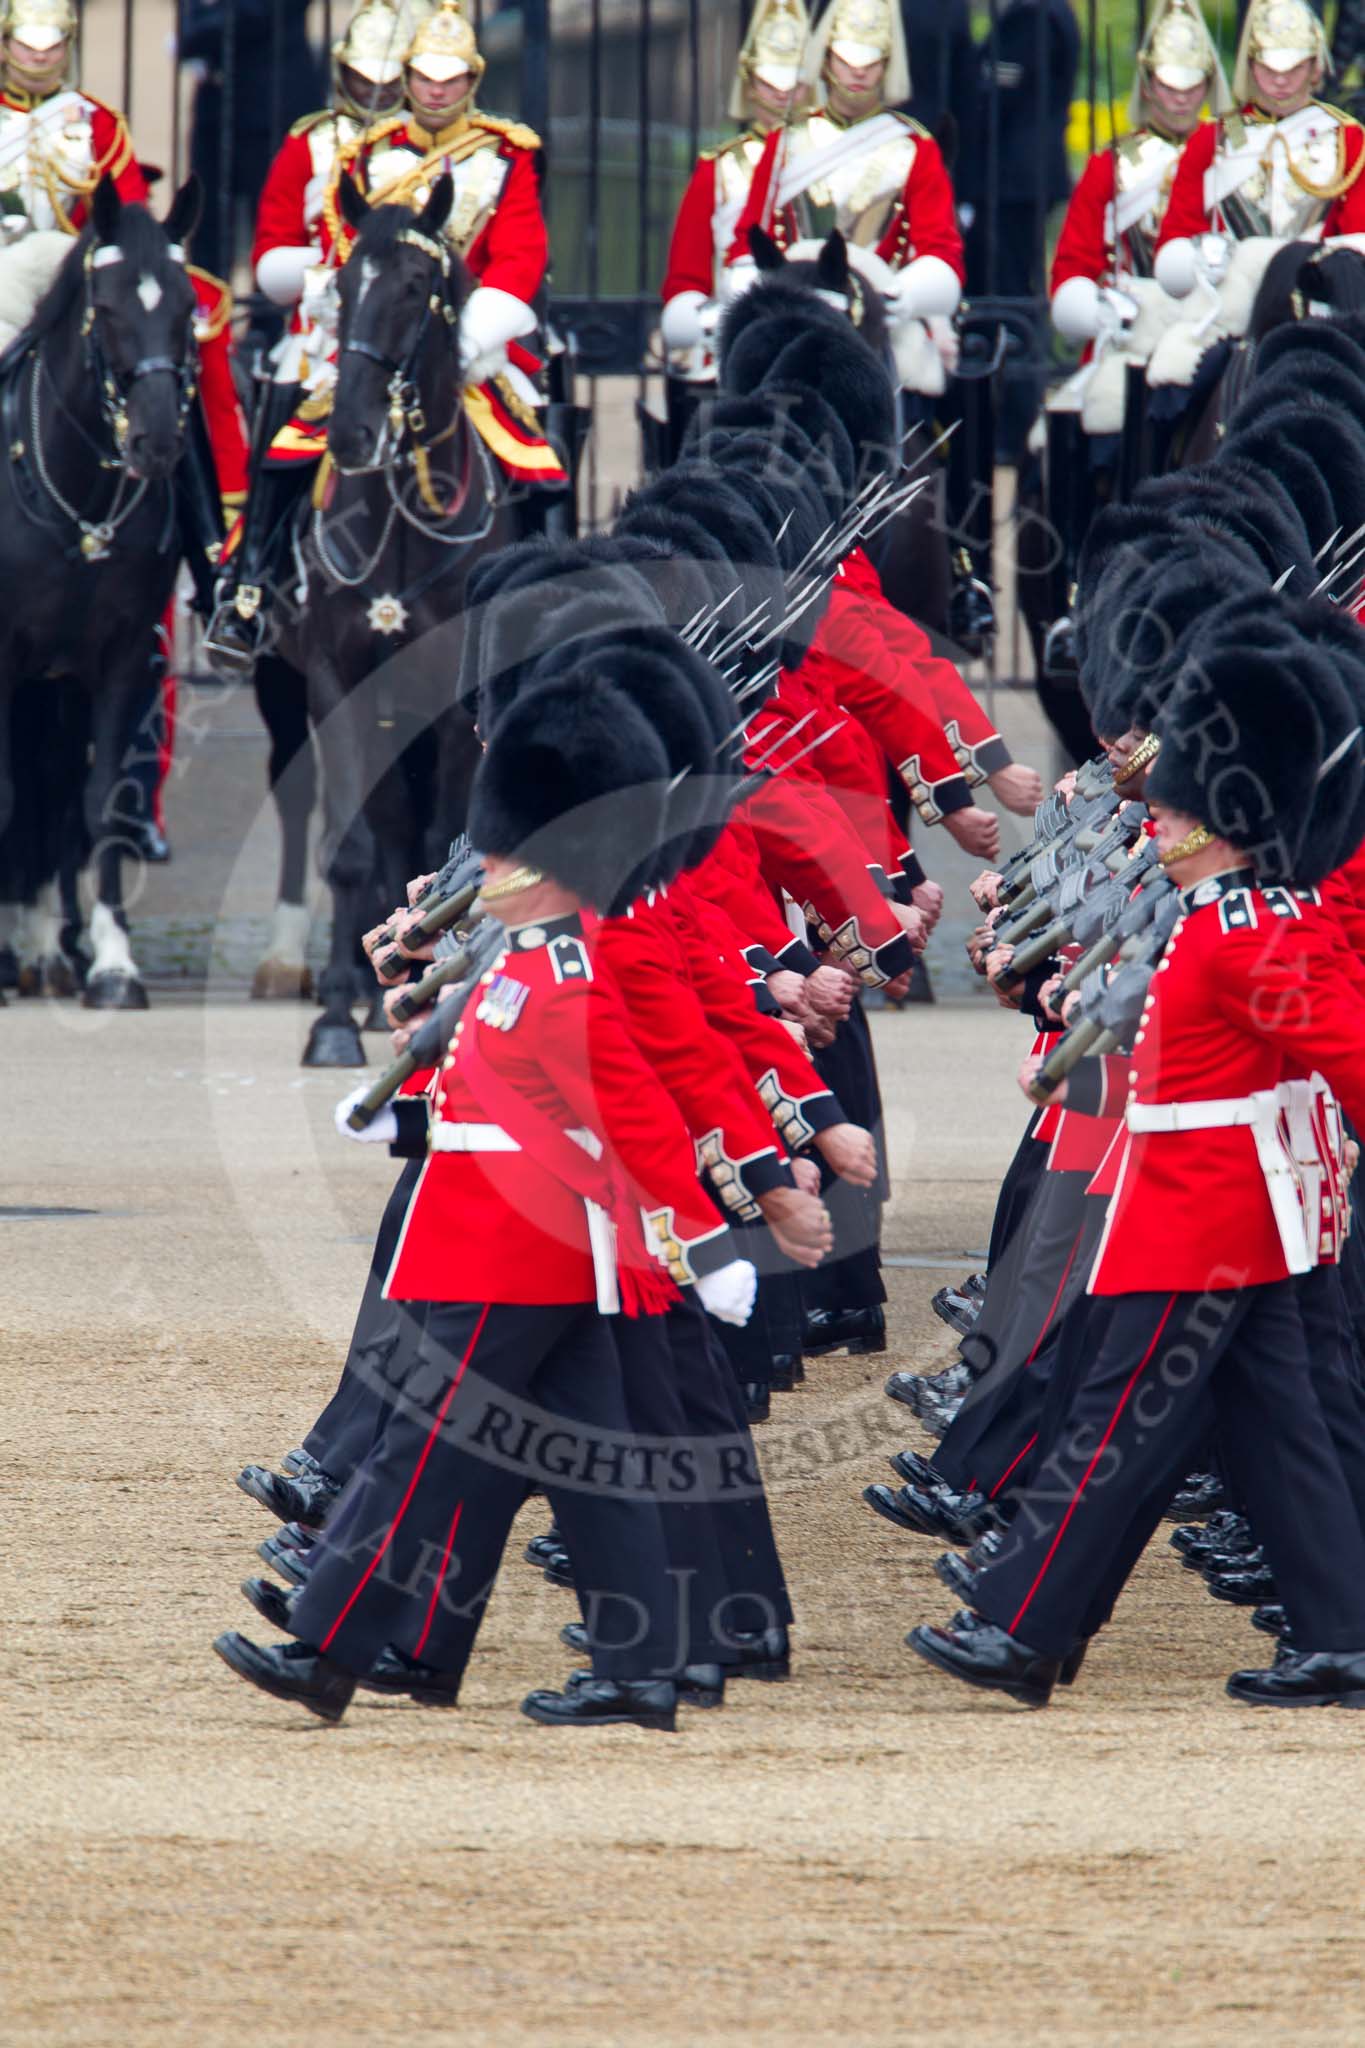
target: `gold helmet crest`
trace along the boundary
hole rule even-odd
[[[0,16],[0,34],[14,39],[35,50],[48,50],[77,36],[78,18],[72,0],[8,0]]]
[[[757,0],[739,55],[737,75],[728,110],[732,119],[741,120],[746,116],[745,93],[755,78],[779,92],[794,91],[801,81],[801,71],[810,35],[809,17],[802,0]]]
[[[1129,115],[1134,126],[1144,125],[1145,117],[1141,104],[1142,88],[1151,79],[1179,92],[1204,83],[1213,113],[1223,113],[1231,103],[1231,96],[1216,48],[1196,0],[1161,0],[1138,50],[1138,71]]]
[[[420,23],[406,56],[406,67],[434,81],[443,81],[471,73],[477,83],[487,65],[479,51],[474,28],[462,12],[457,0],[441,0],[441,4]]]
[[[832,0],[815,29],[807,62],[807,77],[814,85],[822,76],[830,53],[859,68],[881,61],[887,65],[880,95],[884,104],[895,107],[909,98],[911,89],[908,55],[899,6],[890,0]]]
[[[1324,70],[1329,63],[1329,48],[1321,20],[1305,0],[1251,0],[1238,51],[1232,88],[1239,102],[1256,99],[1251,70],[1253,63],[1279,73],[1290,71],[1303,62],[1313,60]]]

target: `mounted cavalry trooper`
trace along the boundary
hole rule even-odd
[[[910,94],[909,70],[899,13],[884,0],[834,0],[810,39],[804,72],[822,101],[818,110],[774,128],[763,148],[730,252],[734,285],[743,285],[751,263],[748,229],[761,225],[789,256],[837,228],[845,235],[856,268],[882,292],[887,304],[898,379],[903,390],[932,399],[946,389],[945,360],[953,361],[952,337],[945,324],[959,305],[965,270],[951,182],[938,145],[920,123],[893,109]]]
[[[422,17],[402,58],[406,109],[338,142],[324,181],[304,191],[318,196],[305,241],[273,242],[270,222],[262,220],[255,251],[262,289],[299,295],[299,307],[280,367],[290,369],[303,396],[261,454],[262,469],[312,478],[324,453],[336,371],[336,276],[349,254],[354,232],[341,216],[341,180],[351,178],[372,205],[398,204],[420,212],[442,172],[452,176],[456,194],[443,236],[475,281],[460,313],[460,354],[466,382],[465,407],[485,446],[511,484],[556,489],[568,482],[561,460],[537,427],[539,359],[523,345],[538,325],[532,301],[541,289],[548,258],[548,240],[539,199],[539,139],[528,127],[477,110],[473,100],[485,66],[472,28],[454,0]],[[267,531],[249,579],[246,562],[219,607],[206,647],[218,666],[248,671],[264,641],[274,547]],[[288,519],[276,506],[264,518],[277,543]]]
[[[1049,398],[1045,412],[1047,514],[1060,546],[1048,614],[1055,623],[1064,620],[1080,547],[1096,506],[1113,494],[1133,369],[1142,370],[1168,328],[1185,317],[1183,308],[1153,277],[1156,247],[1182,151],[1206,104],[1219,116],[1232,101],[1213,42],[1195,0],[1161,0],[1140,48],[1129,111],[1131,128],[1109,148],[1092,155],[1072,195],[1057,244],[1050,280],[1052,322],[1059,336],[1085,345],[1082,367]],[[1049,673],[1061,666],[1066,635],[1049,640]],[[1141,420],[1141,410],[1128,423],[1131,447]]]
[[[721,308],[720,286],[732,242],[768,137],[786,121],[808,92],[801,75],[811,28],[803,0],[758,0],[739,57],[727,111],[743,127],[730,141],[700,154],[676,216],[662,289],[663,309],[661,332],[669,363],[670,461],[676,453],[691,408],[686,397],[715,387],[716,369],[711,343]]]
[[[23,329],[87,217],[92,195],[103,177],[111,178],[124,202],[147,204],[149,187],[122,115],[67,82],[79,24],[72,0],[9,0],[0,19],[0,309],[0,346]],[[217,498],[229,526],[244,500],[246,480],[245,432],[232,378],[228,327],[232,302],[226,285],[189,265],[196,298],[200,396],[217,478],[216,490],[198,476],[181,491],[187,556],[202,586],[204,557],[220,545]],[[191,436],[183,466],[208,467],[206,451],[197,451]]]
[[[1328,50],[1321,21],[1304,0],[1254,0],[1247,13],[1233,81],[1236,109],[1200,126],[1184,150],[1158,240],[1154,274],[1168,294],[1191,301],[1189,321],[1169,334],[1152,359],[1150,382],[1190,383],[1201,357],[1217,339],[1244,334],[1257,288],[1275,251],[1292,239],[1332,240],[1365,232],[1365,133],[1353,118],[1315,99],[1328,65]]]

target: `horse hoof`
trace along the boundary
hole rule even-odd
[[[60,956],[48,963],[45,973],[46,990],[49,995],[65,998],[75,997],[80,991],[77,975],[69,961]],[[146,996],[143,990],[141,1003],[121,1004],[120,1007],[147,1008]]]
[[[359,1032],[352,1021],[340,1022],[324,1017],[317,1020],[310,1031],[301,1063],[310,1067],[363,1067],[368,1064]]]
[[[258,964],[251,987],[251,997],[255,1000],[309,1000],[313,994],[313,977],[308,966],[267,959]]]
[[[15,986],[17,994],[22,998],[36,998],[43,994],[43,980],[41,968],[30,964],[25,964],[18,969]]]
[[[81,999],[85,1008],[141,1011],[149,1008],[149,1000],[143,984],[134,976],[113,972],[105,972],[90,975]]]

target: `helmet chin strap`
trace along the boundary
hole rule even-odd
[[[542,871],[528,865],[521,865],[500,881],[484,885],[479,891],[479,900],[485,905],[502,900],[509,896],[521,893],[543,882],[546,878]]]
[[[1207,827],[1200,823],[1175,846],[1159,855],[1159,866],[1167,868],[1205,849],[1214,842],[1215,834]]]

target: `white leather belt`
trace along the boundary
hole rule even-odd
[[[608,1213],[594,1201],[584,1198],[590,1251],[593,1262],[599,1313],[612,1314],[620,1311],[615,1227]],[[524,1148],[503,1128],[494,1124],[439,1121],[430,1126],[430,1145],[432,1153],[519,1152]],[[584,1128],[568,1129],[565,1134],[593,1158],[601,1158],[602,1143],[596,1134]]]
[[[479,1151],[516,1152],[522,1148],[500,1125],[439,1121],[431,1126],[430,1143],[432,1152],[458,1153]]]
[[[1127,1128],[1134,1133],[1168,1133],[1252,1125],[1257,1120],[1258,1104],[1253,1097],[1148,1104],[1129,1102],[1126,1112]]]

